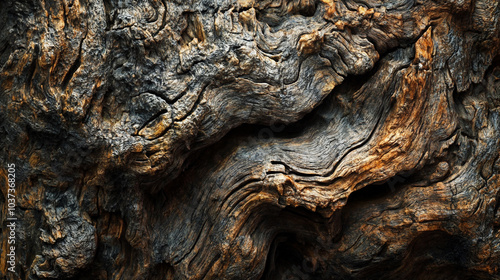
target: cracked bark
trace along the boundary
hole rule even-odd
[[[367,0],[215,1],[9,0],[0,2],[0,103],[1,221],[7,220],[8,162],[16,165],[16,215],[18,219],[16,273],[7,271],[8,230],[2,226],[1,276],[7,279],[481,279],[500,279],[500,84],[500,3],[492,0],[460,1]]]

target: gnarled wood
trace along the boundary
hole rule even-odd
[[[7,163],[16,165],[16,272],[8,271],[7,257],[9,230],[3,226],[0,272],[6,279],[485,279],[500,279],[500,175],[500,5],[498,1],[355,0],[261,0],[199,1],[155,0],[123,1],[108,0],[9,0],[0,2],[0,140],[2,222],[6,225],[9,186]]]

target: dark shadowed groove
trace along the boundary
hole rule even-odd
[[[168,113],[168,110],[164,109],[156,113],[146,121],[144,123],[137,131],[137,133],[134,133],[131,135],[136,136],[139,134],[136,134],[144,128],[149,124],[165,113]],[[157,136],[155,139],[158,138]]]
[[[76,72],[80,67],[81,66],[82,48],[84,40],[85,40],[88,33],[88,29],[87,29],[84,36],[81,40],[77,57],[72,65],[68,71],[65,75],[61,83],[61,88],[66,89],[70,81],[73,77]]]
[[[36,70],[38,62],[38,57],[40,50],[40,48],[38,44],[36,44],[34,48],[34,53],[32,56],[32,60],[28,68],[26,83],[27,91],[29,92],[32,86],[34,74]]]

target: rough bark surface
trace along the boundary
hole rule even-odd
[[[1,0],[0,5],[0,180],[2,214],[0,275],[7,279],[500,279],[500,3],[496,0],[148,0]],[[6,226],[9,184],[7,164],[16,165],[16,273],[7,270],[8,230]]]

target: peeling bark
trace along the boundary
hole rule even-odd
[[[2,249],[0,275],[9,279],[500,279],[500,113],[500,5],[498,1],[367,0],[211,1],[145,0],[134,1],[102,0],[8,0],[0,2],[0,132]],[[8,271],[9,173],[7,164],[15,164],[16,272]]]

